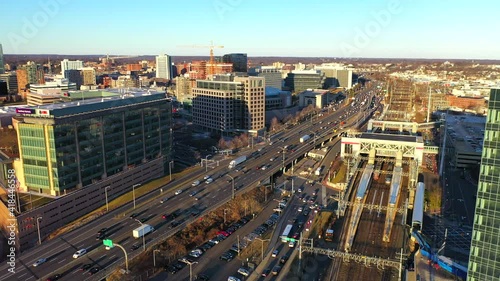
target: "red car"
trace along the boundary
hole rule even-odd
[[[219,231],[218,230],[217,235],[222,235],[226,237],[228,237],[230,234],[225,231]]]

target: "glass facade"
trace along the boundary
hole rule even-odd
[[[490,95],[490,99],[488,103],[488,111],[486,123],[477,196],[470,254],[468,268],[468,276],[467,280],[473,281],[494,280],[500,280],[500,237],[499,233],[500,225],[500,89],[492,89]]]
[[[170,160],[171,142],[171,103],[165,99],[163,95],[156,95],[163,98],[144,102],[109,107],[109,109],[83,112],[77,116],[73,114],[56,118],[26,118],[23,123],[19,123],[19,138],[26,185],[31,190],[47,194],[60,195],[67,189],[86,186],[156,158],[164,156],[167,168]]]

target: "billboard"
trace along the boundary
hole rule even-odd
[[[16,108],[16,113],[19,114],[35,114],[35,109],[27,108]]]

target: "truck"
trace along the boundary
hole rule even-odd
[[[300,143],[303,143],[310,139],[310,135],[305,135],[300,138]]]
[[[231,169],[247,160],[247,158],[244,154],[243,156],[241,156],[231,161],[230,162],[228,168]]]
[[[139,227],[133,230],[133,234],[132,232],[134,238],[139,238],[144,236],[154,231],[154,229],[151,225],[145,224],[144,224]]]

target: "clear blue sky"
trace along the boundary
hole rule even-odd
[[[217,45],[224,45],[225,49],[215,49],[215,55],[234,52],[242,52],[252,56],[372,57],[500,59],[500,35],[498,37],[500,0],[363,0],[186,0],[141,1],[117,0],[43,0],[27,1],[2,1],[2,19],[0,23],[0,40],[5,54],[105,54],[152,55],[163,53],[174,55],[208,55],[209,49],[181,48],[186,45],[209,45],[211,40]]]

